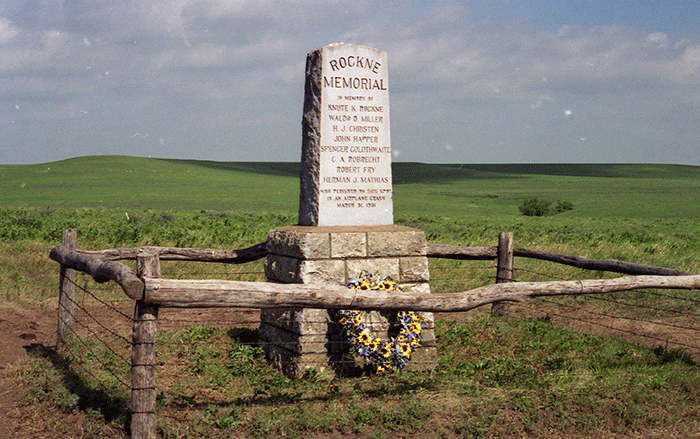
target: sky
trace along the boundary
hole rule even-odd
[[[472,1],[278,0],[3,0],[0,4],[0,164],[33,164],[91,155],[114,155],[223,161],[300,161],[305,54],[334,42],[360,44],[387,51],[388,59],[393,160],[432,163],[659,163],[700,165],[700,15],[697,0],[476,0]]]

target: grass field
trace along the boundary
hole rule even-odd
[[[521,310],[505,320],[484,316],[438,321],[439,367],[431,374],[409,373],[349,380],[309,376],[302,380],[287,380],[270,368],[257,351],[241,343],[241,331],[205,325],[164,332],[160,377],[171,389],[159,398],[159,411],[165,414],[158,430],[165,437],[589,437],[686,437],[700,434],[700,371],[683,349],[626,342],[613,337],[561,328],[545,314],[583,308],[609,314],[611,303],[571,298],[554,305],[537,301],[538,317]],[[147,245],[222,248],[238,248],[264,241],[270,228],[296,223],[298,204],[298,163],[230,163],[95,156],[37,165],[0,165],[0,305],[19,307],[55,307],[58,266],[47,258],[48,248],[59,243],[63,228],[78,228],[78,247],[87,249]],[[516,246],[601,259],[616,259],[700,273],[700,167],[661,165],[453,165],[398,163],[393,164],[395,222],[423,229],[430,243],[495,246],[500,230],[514,231]],[[29,402],[37,414],[84,411],[87,437],[105,437],[108,430],[124,435],[125,410],[109,405],[126,397],[116,390],[109,401],[94,401],[97,384],[87,377],[78,385],[66,382],[64,369],[39,358],[13,375],[17,382],[30,387]],[[620,312],[625,318],[665,321],[697,328],[697,293],[680,291],[668,296],[617,293],[610,298],[636,306]],[[492,263],[431,260],[431,287],[436,294],[458,291],[493,282]],[[516,261],[516,280],[582,279],[610,276],[536,261]],[[251,268],[211,267],[164,263],[164,276],[260,278],[260,263]],[[531,197],[572,203],[573,210],[546,217],[524,217],[517,207]],[[84,285],[117,302],[124,294],[109,284],[99,287],[87,279]],[[79,362],[84,346],[73,346],[65,360]],[[129,374],[122,364],[110,373]]]
[[[612,258],[694,272],[700,264],[700,167],[661,165],[433,165],[396,162],[393,169],[395,222],[423,229],[430,242],[469,245],[494,245],[500,230],[514,231],[516,247],[535,248],[602,259]],[[38,250],[24,266],[51,264],[36,261],[48,247],[59,242],[62,228],[78,228],[80,247],[90,249],[134,245],[159,245],[237,248],[264,241],[270,228],[296,223],[298,204],[298,163],[230,163],[152,159],[114,156],[94,156],[36,165],[0,166],[0,237],[8,263],[0,277],[12,292],[22,291],[11,279],[31,279],[35,276],[9,263],[26,258],[25,246]],[[517,208],[530,197],[572,202],[574,209],[555,216],[525,218]],[[453,262],[435,261],[436,270]]]
[[[517,216],[523,200],[533,196],[571,201],[576,208],[565,216],[590,217],[693,219],[700,217],[700,192],[700,168],[691,166],[649,165],[454,165],[395,163],[393,169],[395,218],[419,215],[461,217]],[[132,210],[200,210],[292,213],[298,212],[298,163],[231,163],[151,159],[113,156],[94,156],[37,165],[0,165],[0,202],[6,207],[44,208],[49,209],[102,208]]]

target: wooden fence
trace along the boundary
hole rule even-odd
[[[668,289],[700,289],[700,276],[674,270],[613,260],[598,260],[513,247],[513,235],[509,232],[500,233],[498,247],[467,247],[448,245],[428,244],[427,257],[466,260],[498,260],[496,283],[458,293],[434,294],[353,290],[337,285],[287,284],[217,280],[177,280],[161,278],[160,260],[169,260],[230,263],[250,262],[267,256],[266,242],[242,250],[192,249],[156,247],[124,248],[97,251],[76,250],[76,229],[64,230],[62,245],[51,248],[49,257],[61,265],[57,345],[61,346],[73,318],[75,270],[88,274],[98,283],[115,281],[135,304],[132,339],[131,420],[131,438],[156,438],[156,419],[155,352],[159,307],[192,308],[221,307],[256,308],[299,307],[329,309],[393,310],[402,309],[430,312],[465,311],[493,303],[495,312],[503,312],[506,303],[524,301],[535,297],[565,295],[598,294],[647,288]],[[538,282],[512,282],[513,260],[515,256],[544,260],[580,268],[634,275],[610,279]],[[117,261],[131,258],[137,261],[135,270]]]

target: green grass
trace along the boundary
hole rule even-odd
[[[483,437],[547,437],[570,434],[601,437],[622,437],[645,431],[661,431],[670,437],[691,434],[700,422],[698,387],[700,383],[700,370],[682,351],[632,344],[557,327],[546,317],[538,319],[494,318],[484,315],[462,322],[439,320],[436,328],[439,363],[433,372],[407,372],[351,379],[330,378],[311,372],[301,379],[287,379],[265,361],[261,349],[253,344],[256,332],[242,327],[227,330],[204,325],[158,333],[158,429],[163,438],[228,437],[274,438],[291,437],[347,437],[351,438],[402,437],[478,438]],[[86,345],[69,343],[63,358],[49,351],[35,361],[33,368],[22,371],[17,378],[27,380],[32,390],[26,404],[69,412],[80,407],[101,417],[88,419],[97,438],[108,428],[118,431],[127,414],[124,402],[129,398],[118,380],[128,380],[128,369],[118,362],[110,363],[110,375],[95,365],[100,358],[114,358],[114,353],[95,344],[87,347],[95,356],[86,356]],[[92,372],[78,377],[69,366],[78,363]],[[128,350],[117,342],[113,348],[128,358]]]
[[[482,316],[458,322],[437,321],[439,364],[434,373],[407,373],[355,379],[329,379],[313,373],[300,380],[289,380],[270,367],[250,340],[249,330],[201,325],[158,334],[159,430],[163,437],[415,437],[418,431],[430,437],[547,437],[570,434],[618,437],[646,432],[681,437],[700,432],[697,391],[700,375],[687,352],[667,346],[644,346],[555,326],[547,317],[536,319],[516,313],[505,320]],[[237,249],[266,240],[269,229],[295,223],[298,207],[298,164],[288,163],[227,163],[96,156],[38,165],[0,166],[0,304],[16,306],[55,306],[59,266],[46,258],[50,247],[60,242],[63,228],[78,228],[78,247],[86,249],[151,245]],[[501,230],[514,231],[516,246],[603,259],[616,259],[700,273],[700,167],[661,165],[433,165],[400,162],[393,165],[395,222],[424,230],[430,243],[494,246]],[[123,436],[126,411],[120,405],[127,397],[113,375],[128,377],[128,368],[96,342],[88,355],[83,345],[70,344],[63,358],[47,350],[27,368],[6,372],[32,389],[26,402],[38,419],[50,412],[47,421],[60,434],[62,412],[85,413],[85,437]],[[673,297],[644,292],[608,294],[609,299],[642,307],[625,308],[587,298],[560,298],[558,304],[530,302],[540,315],[581,308],[615,312],[631,318],[672,320],[658,308],[687,312],[699,299],[694,291],[673,291]],[[436,294],[459,291],[494,282],[493,261],[455,261],[430,259],[431,287]],[[163,262],[164,277],[263,280],[261,262],[243,266]],[[516,280],[586,279],[613,276],[539,261],[516,259]],[[517,207],[531,197],[572,202],[574,209],[552,217],[523,217]],[[78,276],[78,284],[112,301],[125,300],[122,291],[112,283],[97,285],[89,277]],[[100,385],[76,365],[82,362],[102,380]],[[108,359],[109,373],[96,367],[100,359]],[[129,358],[128,348],[117,344],[115,350]]]
[[[527,199],[534,197],[556,201],[571,201],[575,209],[561,215],[565,217],[588,218],[673,218],[696,219],[700,214],[700,206],[690,200],[700,200],[700,168],[687,166],[657,165],[430,165],[401,163],[394,165],[395,191],[394,195],[395,211],[399,217],[405,213],[414,214],[417,206],[427,213],[449,216],[519,216],[518,207]]]
[[[289,213],[298,209],[293,200],[298,198],[298,177],[287,174],[285,164],[264,165],[149,159],[115,156],[96,156],[79,158],[39,165],[0,165],[0,197],[3,206],[52,209],[100,208],[134,210],[154,209],[159,210],[209,210]]]
[[[462,165],[395,163],[393,169],[395,214],[397,218],[422,214],[453,216],[516,216],[523,200],[534,197],[573,202],[574,209],[564,215],[573,217],[660,218],[699,218],[700,212],[700,187],[700,167],[668,165],[572,165],[562,164],[540,165]],[[270,212],[296,215],[298,208],[298,163],[215,162],[153,159],[116,156],[93,156],[35,165],[0,165],[0,206],[50,209],[103,208],[129,210],[189,210]]]
[[[295,223],[298,205],[298,163],[231,163],[151,159],[115,156],[94,156],[36,165],[4,165],[0,167],[0,272],[2,300],[24,304],[49,303],[57,287],[51,261],[44,257],[50,247],[60,242],[62,229],[78,228],[78,247],[94,250],[113,247],[151,245],[187,247],[240,248],[266,240],[269,229]],[[617,259],[698,273],[700,254],[700,167],[665,165],[432,165],[399,162],[393,165],[395,222],[424,230],[430,243],[493,246],[500,230],[514,231],[516,247],[534,248],[601,259]],[[459,291],[492,282],[491,263],[432,260],[431,265],[433,292]],[[522,269],[518,280],[540,280],[585,278],[598,275],[538,261],[518,261],[516,268]],[[518,209],[524,200],[535,196],[544,199],[570,201],[575,209],[552,217],[522,217]],[[210,270],[181,264],[176,266],[188,276]],[[549,278],[526,273],[547,273]]]

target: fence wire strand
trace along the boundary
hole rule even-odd
[[[165,362],[156,361],[155,368],[194,368],[201,351],[211,346],[211,340],[184,336],[182,332],[195,327],[214,327],[222,339],[217,342],[231,346],[239,345],[262,349],[272,346],[294,353],[298,349],[299,343],[280,340],[272,342],[260,338],[258,330],[261,324],[259,310],[253,309],[202,310],[192,309],[188,310],[163,308],[157,321],[159,331],[157,345],[175,351]],[[86,303],[88,297],[91,303],[115,313],[130,331],[133,324],[133,317],[100,297],[96,293],[74,281],[73,283],[83,295],[83,302],[72,301],[80,312],[70,316],[86,335],[79,334],[75,327],[69,326],[71,333],[84,349],[83,355],[91,357],[125,389],[135,390],[103,360],[86,339],[93,338],[125,366],[137,366],[119,352],[118,343],[133,348],[132,341],[118,332],[116,319],[101,320]],[[662,344],[677,346],[696,353],[700,352],[700,346],[669,338],[663,338],[650,333],[637,330],[620,328],[600,321],[597,317],[614,320],[625,320],[646,325],[657,325],[689,332],[699,341],[698,328],[672,322],[659,321],[601,312],[599,308],[590,309],[585,306],[577,306],[550,299],[540,298],[534,302],[518,303],[534,314],[547,314],[560,319],[601,328],[605,330],[651,340]],[[498,267],[492,263],[484,264],[468,264],[469,276],[458,274],[467,272],[465,261],[461,261],[453,266],[443,266],[431,267],[432,276],[431,283],[440,285],[447,290],[474,283],[496,282],[494,270]],[[643,304],[629,303],[623,300],[587,296],[598,301],[607,303],[614,307],[631,307],[671,314],[680,317],[697,318],[700,314],[688,309],[679,310]],[[221,386],[214,382],[208,383],[180,382],[176,384],[159,382],[159,391],[166,395],[175,391],[173,387],[206,397],[202,390],[216,390]],[[179,279],[188,276],[206,277],[224,275],[228,277],[264,276],[264,271],[254,270],[231,272],[193,270],[189,271],[176,266]],[[109,385],[93,371],[90,364],[76,352],[76,365],[93,379],[104,391],[111,392]],[[528,268],[514,268],[511,272],[519,277],[536,277],[555,279],[552,275]],[[693,304],[700,304],[700,300],[645,290],[642,293]],[[358,361],[349,354],[335,362],[339,367],[357,365]],[[569,378],[576,375],[552,372],[541,375],[547,379]],[[327,332],[319,332],[305,336],[327,339],[329,343],[338,343],[337,339],[329,340]],[[230,330],[235,328],[247,329],[251,332],[237,338]],[[329,320],[305,322],[310,325],[336,324]],[[97,332],[90,324],[82,320],[82,314],[102,330]],[[416,359],[412,364],[419,368],[426,365],[435,366]],[[544,303],[554,306],[556,310],[544,309],[536,303]],[[279,363],[283,368],[296,363],[280,359]],[[112,342],[100,336],[99,332],[106,332],[113,337]],[[575,311],[576,315],[561,312],[562,308]],[[125,302],[125,306],[133,306],[133,302]],[[180,419],[167,414],[158,415]]]
[[[131,341],[107,326],[97,318],[81,304],[74,300],[66,297],[69,300],[84,313],[88,317],[100,327],[113,336],[122,340],[128,345],[131,345]],[[107,305],[105,301],[98,300],[98,302],[105,306],[108,309],[126,318],[128,321],[133,322],[133,318],[123,313],[110,305]],[[97,297],[88,290],[76,284],[74,284],[81,292],[93,298]],[[81,323],[84,328],[92,332],[97,337],[97,332],[93,330],[88,326]],[[75,315],[73,315],[74,319]]]
[[[106,384],[96,375],[91,370],[85,366],[86,363],[76,356],[74,364],[77,364],[101,386],[105,391],[110,391]],[[85,349],[88,352],[95,358],[99,358],[98,354],[94,352],[84,339],[75,330],[72,325],[67,325],[74,339],[82,345]],[[101,368],[110,374],[123,386],[128,389],[132,387],[125,382],[109,368],[103,363],[101,363],[103,367]],[[114,352],[114,351],[108,343],[100,339],[93,333],[94,336],[109,350],[117,355],[128,365],[128,363],[125,359]],[[83,327],[85,327],[80,321],[73,316],[75,322],[76,322]],[[65,324],[65,320],[61,319],[61,321]]]
[[[632,317],[619,314],[605,313],[588,309],[582,306],[565,305],[561,303],[562,299],[558,300],[550,298],[538,298],[537,301],[573,309],[581,314],[590,315],[612,319],[618,319],[690,331],[694,334],[700,332],[698,328],[675,323],[644,319],[639,317]],[[673,344],[700,354],[700,346],[690,344],[675,340],[669,337],[663,338],[651,334],[633,330],[629,330],[605,324],[595,320],[587,319],[581,316],[575,317],[559,313],[547,312],[562,319],[588,324],[606,329],[668,344]],[[640,304],[634,304],[595,295],[590,295],[584,299],[589,300],[609,303],[622,307],[633,307],[671,314],[681,317],[685,316],[697,318],[698,314],[688,310],[680,310]],[[689,301],[693,303],[700,302],[693,299],[662,293],[645,290],[639,290],[634,294],[648,294],[671,299]],[[516,271],[550,279],[560,279],[549,274],[529,269],[518,268]],[[562,280],[577,280],[572,277]],[[578,296],[573,296],[574,300],[578,301]],[[533,310],[532,304],[527,305]]]
[[[557,317],[562,319],[575,321],[601,327],[606,329],[624,333],[638,337],[646,338],[668,344],[673,344],[696,351],[700,351],[700,346],[688,344],[666,338],[662,338],[651,335],[620,328],[596,321],[549,311],[543,311],[540,309],[536,309],[534,305],[530,303],[520,305],[525,306],[534,311]],[[584,309],[579,309],[590,314],[595,314],[607,317],[616,318],[621,318],[621,317],[592,312]],[[538,299],[544,301],[558,305],[562,305],[555,301],[551,301],[544,299]],[[644,320],[636,320],[644,322]]]
[[[700,314],[687,311],[683,311],[675,309],[670,309],[647,305],[630,303],[624,302],[617,300],[610,299],[603,297],[590,296],[590,299],[598,301],[611,303],[622,306],[638,308],[646,309],[671,314],[683,315],[696,317],[700,317]],[[687,329],[696,329],[694,328],[681,327]],[[645,293],[645,291],[640,291],[641,293]]]

